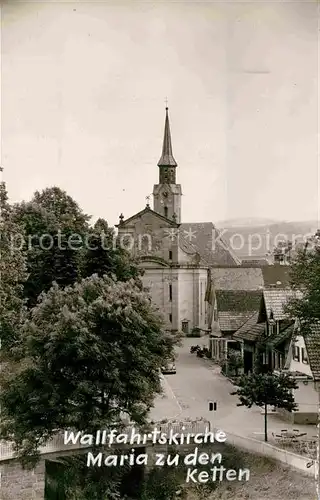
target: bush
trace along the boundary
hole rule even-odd
[[[231,350],[230,349],[228,356],[228,370],[230,374],[231,375],[235,375],[237,378],[239,374],[239,370],[243,368],[243,361],[241,353],[239,351]]]
[[[221,363],[220,361],[221,371],[221,373],[225,375],[226,373],[227,363],[224,359]]]
[[[186,337],[193,338],[197,338],[201,337],[201,329],[197,328],[193,328],[191,332],[186,334]]]

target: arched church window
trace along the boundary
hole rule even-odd
[[[164,213],[165,217],[168,217],[168,207],[165,206],[164,209]]]

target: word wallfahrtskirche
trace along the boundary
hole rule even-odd
[[[100,430],[93,434],[84,434],[81,432],[65,431],[64,436],[64,444],[79,444],[84,446],[105,445],[115,445],[119,444],[132,445],[144,445],[149,442],[161,444],[176,445],[195,443],[196,444],[213,443],[215,442],[222,443],[226,441],[226,434],[220,430],[213,432],[206,428],[205,432],[199,433],[184,433],[185,428],[182,426],[182,432],[177,433],[172,430],[166,433],[156,428],[149,433],[141,434],[133,427],[129,433],[122,434],[114,429],[110,431],[104,430]]]

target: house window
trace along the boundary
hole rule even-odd
[[[187,321],[182,321],[182,332],[186,334],[190,333],[189,332],[189,322]]]
[[[278,357],[276,352],[273,352],[273,363],[274,369],[276,369],[277,371],[278,367]]]
[[[283,357],[281,353],[279,353],[278,355],[279,361],[278,359],[279,365],[279,366],[280,371],[283,367]]]
[[[263,365],[267,365],[268,363],[268,358],[267,353],[263,352],[262,355],[262,363]]]
[[[172,301],[172,284],[169,284],[169,300]]]
[[[168,217],[168,207],[165,206],[164,209],[164,213],[165,217]]]
[[[293,346],[293,358],[294,360],[299,362],[300,360],[300,348],[297,346]]]
[[[172,252],[170,249],[169,254],[169,260],[172,260]]]
[[[309,364],[308,360],[308,356],[307,355],[306,350],[305,348],[301,348],[301,358],[303,363],[305,364]]]
[[[169,314],[169,322],[172,323],[172,314]]]

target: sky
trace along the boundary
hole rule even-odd
[[[54,185],[66,190],[92,218],[103,217],[112,225],[117,224],[121,211],[126,218],[143,209],[158,179],[157,163],[161,155],[166,98],[168,102],[174,156],[178,164],[177,180],[182,186],[182,222],[197,222],[253,217],[281,220],[319,220],[318,129],[318,15],[316,2],[253,1],[249,2],[127,1],[81,2],[21,2],[16,0],[1,5],[1,159],[10,199],[14,201],[29,200],[34,192]]]

